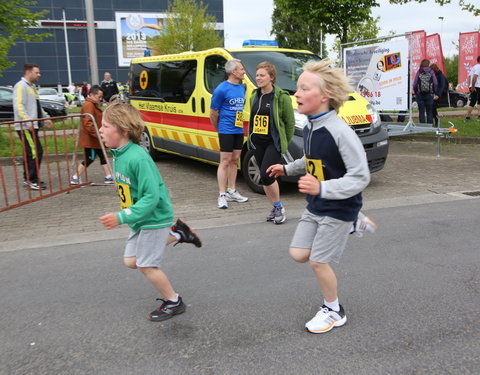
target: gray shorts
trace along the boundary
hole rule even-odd
[[[348,237],[352,226],[352,222],[347,222],[327,216],[318,216],[311,213],[306,209],[300,219],[290,246],[298,248],[311,249],[309,260],[320,263],[339,262],[347,242]]]
[[[137,267],[160,267],[162,258],[167,244],[168,237],[170,232],[170,227],[165,228],[151,229],[143,229],[137,232],[131,232],[127,240],[124,257],[136,257],[136,263]]]

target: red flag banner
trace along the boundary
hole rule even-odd
[[[480,47],[479,45],[480,33],[477,31],[474,32],[462,33],[459,34],[459,49],[458,72],[458,81],[457,90],[461,92],[468,92],[469,88],[469,74],[472,68],[476,63],[477,56],[480,56]]]
[[[436,64],[445,76],[446,74],[444,60],[440,35],[436,33],[437,34],[428,35],[426,38],[426,58],[430,60],[430,64]]]
[[[425,58],[426,54],[426,32],[422,30],[418,31],[414,31],[410,39],[410,43],[412,43],[411,51],[413,56],[410,56],[410,61],[412,69],[411,86],[413,88],[413,82],[415,78],[416,74],[419,69],[421,61]]]

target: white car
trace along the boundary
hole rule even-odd
[[[40,99],[44,99],[58,102],[64,105],[66,104],[65,98],[63,94],[64,93],[58,93],[57,89],[51,88],[39,88],[38,92],[39,94]]]

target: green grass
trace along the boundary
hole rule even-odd
[[[74,151],[75,138],[71,135],[67,135],[64,141],[63,134],[57,134],[57,138],[47,134],[45,145],[45,140],[43,136],[43,132],[40,132],[41,140],[45,155],[48,149],[48,154],[53,154],[60,153],[58,154],[70,153]],[[11,157],[11,146],[10,135],[7,128],[0,128],[0,157]],[[20,139],[15,131],[13,131],[11,137],[15,156],[23,156],[22,145]]]
[[[464,118],[445,118],[441,119],[441,127],[450,127],[449,122],[453,123],[455,128],[460,132],[451,134],[452,137],[480,137],[480,120],[476,120],[477,116],[473,117],[471,122],[465,122]]]

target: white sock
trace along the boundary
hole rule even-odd
[[[106,175],[105,178],[109,178],[109,179],[113,177],[109,174],[110,175]]]
[[[181,238],[180,234],[171,230],[170,229],[170,234],[176,238],[178,242]]]
[[[174,299],[169,299],[170,302],[177,303],[178,301],[179,296],[180,295],[176,294],[176,298]]]
[[[233,193],[237,190],[235,189],[227,188],[227,192],[229,193]]]
[[[324,305],[337,312],[340,311],[339,301],[338,298],[336,300],[332,302],[326,302],[328,301],[324,300]]]

